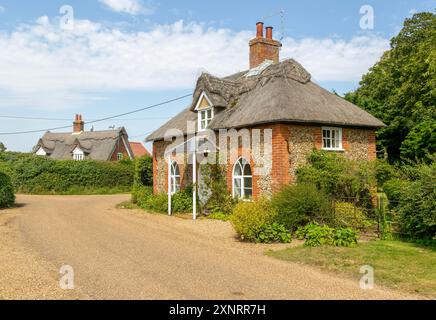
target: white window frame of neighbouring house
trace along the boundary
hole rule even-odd
[[[73,160],[76,161],[83,161],[85,157],[84,158],[84,154],[83,150],[78,147],[76,147],[73,152]]]
[[[180,169],[176,161],[173,161],[171,164],[170,178],[171,186],[171,194],[174,194],[180,191],[181,179],[180,173]]]
[[[249,161],[247,161],[244,157],[240,157],[233,167],[232,178],[232,192],[234,198],[238,198],[244,200],[248,200],[252,199],[253,195],[253,180],[252,169]],[[240,173],[241,174],[237,173],[237,169],[240,169]],[[249,172],[245,171],[248,166]],[[247,192],[249,189],[250,193],[248,195]],[[237,189],[237,184],[240,186]],[[247,185],[248,180],[249,181],[248,186]]]
[[[324,150],[343,151],[342,136],[342,128],[334,127],[322,127],[322,149]]]

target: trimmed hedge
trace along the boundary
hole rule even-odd
[[[0,209],[2,208],[6,208],[10,207],[14,204],[15,200],[14,191],[12,183],[10,178],[5,173],[1,172],[0,173]]]
[[[59,161],[50,159],[29,154],[9,153],[2,153],[0,156],[0,168],[10,175],[14,188],[17,192],[35,194],[68,194],[129,192],[133,184],[134,172],[134,165],[132,161],[110,162],[84,161],[63,160]]]

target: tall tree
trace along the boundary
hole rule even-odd
[[[384,53],[380,61],[371,68],[368,73],[364,75],[357,90],[346,95],[346,99],[358,105],[383,121],[388,127],[378,130],[378,148],[388,151],[390,161],[396,161],[402,158],[411,159],[429,159],[427,154],[433,154],[436,150],[436,14],[428,12],[416,13],[412,18],[405,19],[403,28],[398,35],[391,40],[391,49]]]

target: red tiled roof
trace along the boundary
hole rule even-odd
[[[130,146],[134,155],[134,157],[141,157],[146,155],[151,156],[151,155],[141,142],[130,142]]]

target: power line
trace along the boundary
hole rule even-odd
[[[9,119],[28,120],[32,120],[53,121],[70,121],[73,119],[67,118],[56,118],[38,117],[34,117],[16,116],[0,115],[0,118],[5,119]],[[144,118],[118,119],[116,120],[123,121],[134,121],[149,120],[170,119],[170,117],[148,117]],[[88,121],[92,121],[97,119],[91,119]]]
[[[156,130],[151,130],[153,131],[149,131],[145,133],[140,135],[130,136],[129,135],[129,139],[133,139],[147,136]]]
[[[113,119],[132,114],[151,109],[177,101],[181,100],[188,97],[192,95],[193,94],[187,94],[182,96],[159,103],[149,106],[131,111],[116,115],[99,119],[87,122],[86,123],[86,124],[90,124],[104,121]],[[65,126],[53,128],[36,130],[23,131],[19,132],[12,132],[0,133],[0,135],[11,135],[26,134],[44,132],[69,128],[72,126],[68,125],[70,126]]]

